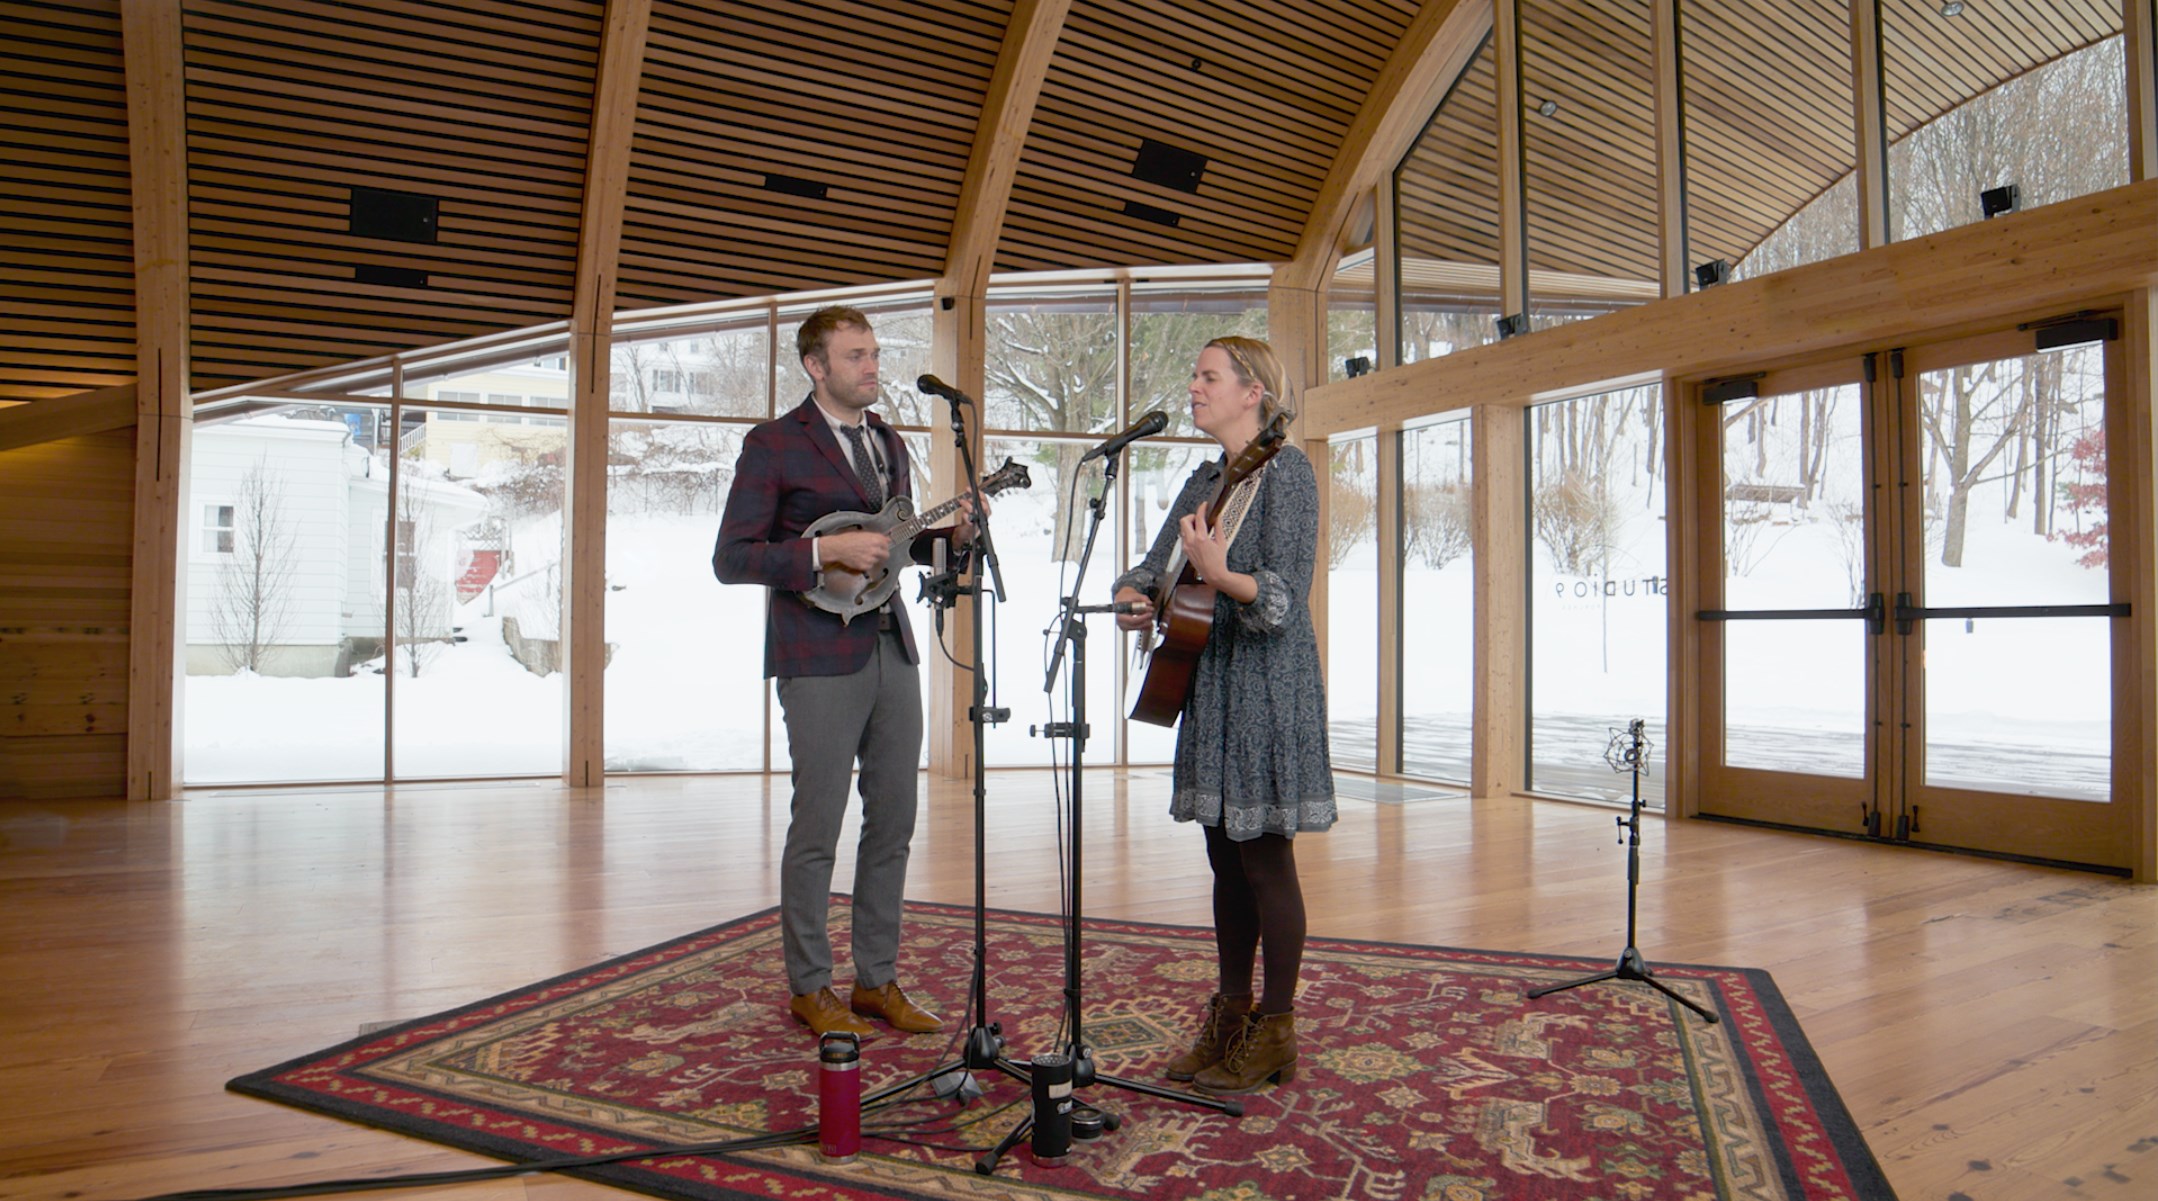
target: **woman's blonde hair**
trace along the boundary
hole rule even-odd
[[[1206,346],[1221,348],[1231,360],[1241,385],[1248,386],[1255,383],[1262,389],[1260,424],[1263,428],[1283,413],[1293,420],[1286,372],[1270,345],[1262,340],[1241,336],[1226,336],[1212,339]]]

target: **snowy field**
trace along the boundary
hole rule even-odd
[[[709,564],[717,516],[618,516],[610,522],[605,740],[609,770],[760,770],[764,767],[763,589],[718,585]],[[1926,661],[1933,782],[2103,799],[2109,782],[2108,635],[2104,618],[1930,623]],[[1602,762],[1611,729],[1641,716],[1657,749],[1647,794],[1660,798],[1665,694],[1665,599],[1642,579],[1662,576],[1662,522],[1649,515],[1628,522],[1610,585],[1558,575],[1540,556],[1533,591],[1532,750],[1537,788],[1583,795],[1623,797],[1627,783]],[[484,593],[459,609],[464,640],[395,682],[394,774],[400,778],[554,774],[562,765],[562,677],[533,675],[511,657],[501,638],[501,615],[517,611],[529,631],[553,616],[528,585],[498,599],[491,618]],[[185,689],[185,777],[190,784],[382,778],[385,676],[364,669],[343,680],[190,675]],[[1849,775],[1861,773],[1864,629],[1860,622],[1732,623],[1731,762],[1757,767]],[[991,765],[1041,765],[1069,751],[1028,731],[1065,715],[1065,688],[1043,692],[1050,629],[1073,568],[1050,557],[1052,498],[1041,484],[999,501],[996,527],[1009,598],[995,609],[996,704],[1011,707],[1014,720],[989,732]],[[1440,571],[1410,570],[1404,697],[1409,765],[1441,779],[1466,777],[1470,720],[1469,559]],[[1375,575],[1366,556],[1330,573],[1331,708],[1337,765],[1370,768],[1376,707],[1375,646]],[[1987,565],[1982,583],[1936,568],[1934,604],[2006,604],[2083,597],[2104,575],[2076,565],[2074,550],[2001,525],[1974,521],[1967,561]],[[1774,550],[1731,586],[1732,608],[1848,605],[1843,546],[1825,523],[1773,526]],[[1128,654],[1108,617],[1089,618],[1089,763],[1114,759],[1119,661]],[[1088,572],[1086,602],[1101,602],[1118,570],[1106,529]],[[1131,759],[1165,762],[1174,733],[1132,724]],[[517,531],[527,563],[556,532],[552,519]],[[936,655],[926,607],[910,604],[919,646]],[[776,704],[772,706],[773,766],[788,765]]]

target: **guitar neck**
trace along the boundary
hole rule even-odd
[[[894,526],[888,533],[895,543],[909,541],[923,530],[932,526],[958,510],[964,494],[916,514],[914,518]]]

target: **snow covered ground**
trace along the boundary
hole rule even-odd
[[[764,765],[763,590],[717,585],[709,564],[717,516],[636,515],[610,521],[605,741],[610,770],[760,770]],[[2105,619],[1935,621],[1927,632],[1927,681],[1934,782],[1987,781],[1997,790],[2104,797],[2108,778],[2110,670]],[[1559,575],[1541,561],[1531,586],[1535,779],[1540,787],[1617,797],[1626,785],[1602,761],[1609,730],[1642,716],[1658,749],[1651,791],[1660,797],[1665,691],[1665,600],[1647,580],[1662,576],[1662,521],[1649,514],[1629,522],[1610,584]],[[464,639],[395,684],[394,770],[399,778],[557,773],[564,754],[561,675],[535,676],[512,658],[500,635],[501,614],[532,609],[530,594],[487,617],[484,593],[459,610]],[[365,669],[342,680],[191,675],[185,683],[185,777],[190,784],[381,778],[386,677]],[[1732,623],[1731,761],[1757,766],[1856,775],[1864,698],[1862,625],[1856,622]],[[1048,637],[1070,569],[1050,557],[1052,498],[1041,484],[1001,499],[996,520],[1009,599],[996,609],[997,704],[1013,708],[1013,720],[989,733],[991,765],[1040,764],[1066,752],[1028,729],[1064,715],[1064,689],[1043,693]],[[1470,715],[1469,559],[1437,572],[1410,570],[1404,701],[1411,760],[1442,776],[1465,773]],[[1973,521],[1966,574],[1935,567],[1934,604],[2080,600],[2104,575],[2075,564],[2075,550],[1998,522]],[[1369,767],[1376,709],[1375,647],[1375,574],[1366,561],[1330,573],[1333,653],[1329,686],[1339,764]],[[1732,608],[1846,604],[1844,553],[1831,526],[1804,522],[1771,529],[1779,545],[1730,589]],[[1128,654],[1107,617],[1089,619],[1089,763],[1113,760],[1117,662]],[[1101,601],[1118,570],[1106,531],[1088,573],[1086,601]],[[1132,759],[1165,762],[1173,734],[1134,725]],[[525,561],[554,534],[552,522],[518,531]],[[912,604],[919,645],[936,655],[926,607]],[[786,768],[784,737],[773,705],[774,767]]]

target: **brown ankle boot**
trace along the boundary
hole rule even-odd
[[[1248,994],[1231,996],[1217,993],[1208,1000],[1205,1019],[1190,1049],[1169,1062],[1165,1070],[1168,1079],[1186,1082],[1193,1080],[1199,1072],[1220,1062],[1226,1052],[1231,1036],[1240,1029],[1252,1005],[1252,997]]]
[[[1211,1094],[1247,1094],[1268,1081],[1293,1082],[1298,1052],[1293,1012],[1266,1014],[1251,1012],[1231,1042],[1221,1062],[1196,1074],[1194,1081],[1197,1088]]]

